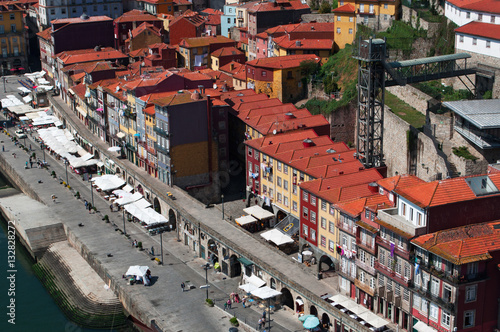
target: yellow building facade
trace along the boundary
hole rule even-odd
[[[10,74],[10,69],[22,68],[27,69],[27,60],[26,43],[24,33],[24,28],[23,9],[18,5],[10,3],[0,5],[0,45],[2,57],[1,63],[3,74]]]
[[[355,38],[356,32],[356,10],[354,4],[346,4],[333,10],[336,30],[335,33],[335,46],[336,50],[344,49],[346,44],[352,44]]]

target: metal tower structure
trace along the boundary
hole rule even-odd
[[[403,85],[437,79],[468,75],[476,73],[476,69],[467,68],[467,58],[471,57],[468,53],[463,53],[386,63],[386,41],[382,39],[371,39],[365,40],[359,40],[357,54],[352,57],[358,60],[358,83],[357,134],[356,141],[358,158],[366,168],[384,166],[383,143],[385,92],[385,86]]]
[[[358,98],[357,117],[358,121],[357,130],[357,142],[358,158],[367,168],[372,167],[378,167],[383,165],[383,127],[385,88],[385,70],[383,65],[386,55],[386,44],[384,39],[371,39],[360,42],[358,55],[354,57],[358,60]]]

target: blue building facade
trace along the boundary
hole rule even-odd
[[[221,15],[221,34],[226,37],[230,38],[229,33],[230,29],[235,26],[236,26],[236,9],[238,6],[238,4],[231,4],[229,5],[224,5],[223,10],[223,15]]]

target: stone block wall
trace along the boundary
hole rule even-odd
[[[386,105],[384,116],[384,132],[383,151],[387,168],[387,176],[390,177],[396,175],[396,171],[399,174],[406,174],[409,170],[409,156],[407,144],[407,131],[410,130],[410,125],[389,110],[389,109]]]
[[[325,116],[330,124],[330,135],[333,140],[337,142],[355,143],[356,121],[356,104],[349,104],[348,106],[342,107],[338,109],[334,112]]]
[[[319,14],[315,13],[317,14],[305,14],[301,16],[302,22],[306,22],[307,23],[313,21],[315,21],[319,23],[329,23],[334,22],[334,14]]]
[[[449,140],[453,137],[453,128],[454,118],[450,112],[443,114],[437,114],[432,112],[428,112],[426,123],[424,127],[424,132],[428,135],[434,136],[436,140],[441,142]]]
[[[428,108],[429,103],[433,98],[419,90],[415,88],[410,85],[404,86],[395,86],[386,88],[386,90],[393,94],[405,102],[413,107],[418,111],[424,115],[425,115]]]
[[[436,35],[439,28],[439,23],[435,23],[429,22],[423,19],[418,17],[418,12],[415,10],[406,6],[402,6],[402,21],[407,23],[411,23],[411,26],[416,29],[420,28],[427,31],[427,37],[430,38],[434,37]]]

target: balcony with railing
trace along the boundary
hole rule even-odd
[[[169,154],[170,156],[170,152],[169,149],[163,147],[157,143],[155,143],[155,149],[156,151],[168,156]]]
[[[154,128],[153,126],[153,130],[158,134],[164,137],[169,137],[169,133],[166,131],[160,128],[155,126]]]
[[[394,244],[394,248],[392,248],[390,240],[386,240],[378,236],[377,235],[376,241],[377,245],[381,246],[385,248],[390,251],[393,251],[395,255],[397,255],[407,260],[411,259],[410,258],[410,252],[406,250],[398,245]]]
[[[378,218],[381,222],[380,224],[385,227],[391,229],[396,229],[412,237],[417,235],[421,235],[425,234],[426,226],[417,226],[413,224],[402,216],[398,215],[398,208],[388,208],[390,209],[378,210]]]
[[[464,284],[474,282],[482,281],[487,279],[489,277],[485,271],[476,273],[466,274],[465,275],[442,270],[437,268],[430,262],[426,263],[417,258],[417,262],[420,262],[419,268],[440,279],[448,282],[454,285]]]
[[[357,237],[356,240],[356,244],[358,247],[371,253],[375,255],[376,251],[375,241],[364,241]]]
[[[339,271],[338,269],[338,274],[348,279],[349,280],[354,282],[356,279],[356,272],[354,271],[352,271],[352,267],[349,265],[343,265],[341,264]]]
[[[408,287],[411,283],[411,280],[408,279],[398,273],[397,273],[392,269],[382,264],[381,265],[378,261],[376,262],[375,263],[375,267],[376,271],[397,282]]]
[[[340,230],[342,230],[351,234],[354,234],[354,227],[339,220],[336,223],[337,228]]]
[[[370,286],[362,282],[358,279],[355,279],[354,284],[355,282],[356,287],[360,289],[366,293],[372,296],[376,295],[375,294],[375,289],[370,288]]]
[[[432,293],[430,289],[430,281],[429,281],[426,289],[422,285],[416,284],[411,284],[409,287],[416,292],[421,296],[443,308],[453,313],[455,312],[455,305],[451,296],[452,295],[445,297],[441,297],[437,295]]]
[[[359,259],[360,258],[356,258],[356,265],[367,272],[373,275],[377,274],[376,273],[376,271],[374,267],[372,267],[368,264],[367,264]]]

